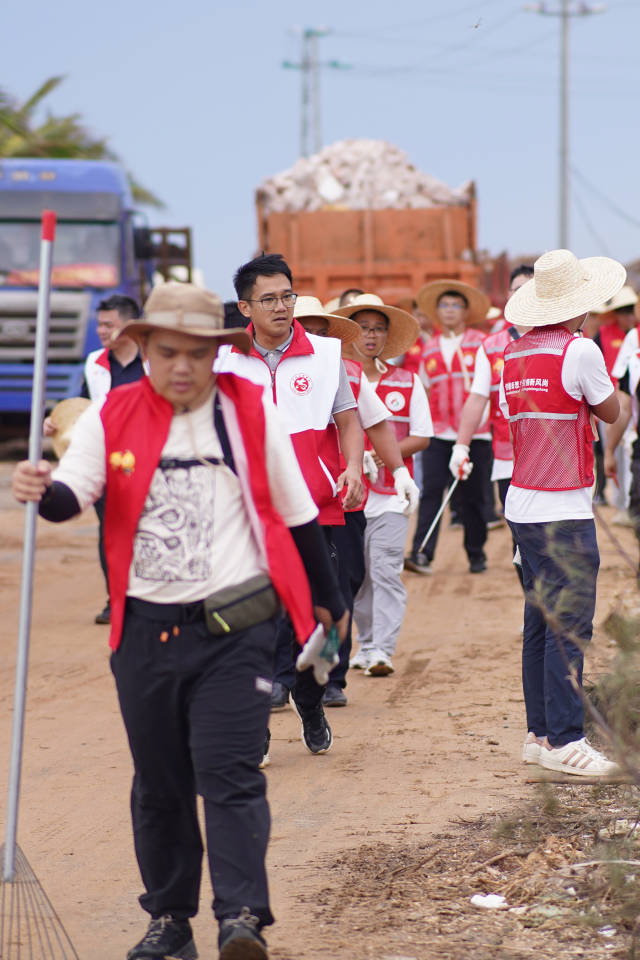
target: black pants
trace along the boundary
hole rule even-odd
[[[363,510],[345,512],[345,526],[333,528],[333,537],[338,557],[339,584],[350,614],[347,635],[339,650],[340,660],[330,673],[330,682],[337,684],[342,688],[346,687],[346,678],[352,647],[353,600],[365,579],[364,539],[366,520]]]
[[[98,548],[100,564],[104,576],[107,594],[109,597],[108,571],[107,570],[106,556],[104,546],[104,524],[105,502],[105,496],[104,494],[94,503],[94,507],[99,523],[99,529]]]
[[[490,473],[492,452],[490,440],[472,440],[470,447],[470,458],[473,463],[473,469],[468,479],[459,483],[458,487],[464,531],[464,546],[470,561],[484,558],[484,546],[487,535],[485,514],[487,477]],[[449,487],[453,479],[448,466],[454,442],[433,437],[427,448],[422,451],[423,489],[419,507],[417,526],[413,542],[413,553],[418,552],[423,539],[440,508],[445,490]],[[440,522],[422,551],[432,561],[436,547]]]
[[[497,481],[500,499],[504,512],[507,493],[511,482],[509,478],[504,478]],[[515,563],[513,564],[521,586],[524,589],[523,573],[521,564]],[[515,556],[517,546],[515,538],[512,531],[512,540],[513,556]]]
[[[157,605],[128,600],[121,646],[112,654],[111,664],[134,764],[131,806],[135,851],[146,892],[140,898],[141,905],[153,918],[168,912],[177,918],[193,917],[198,909],[203,847],[196,812],[196,794],[203,796],[209,866],[214,894],[213,909],[218,920],[238,914],[244,905],[265,924],[274,922],[269,906],[265,859],[270,828],[265,779],[258,766],[262,758],[270,707],[270,685],[276,628],[273,620],[219,639],[209,634],[203,621],[176,624],[177,615],[151,620],[149,616],[163,616]]]
[[[278,622],[276,644],[272,673],[274,681],[280,682],[292,692],[293,699],[301,711],[314,709],[320,703],[326,687],[317,684],[312,668],[300,672],[296,671],[295,662],[301,648],[295,636],[289,616],[282,614]],[[339,567],[336,549],[333,538],[334,528],[327,526],[322,527],[332,561],[339,577]]]

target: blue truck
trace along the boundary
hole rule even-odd
[[[191,279],[191,240],[189,228],[148,228],[139,224],[126,174],[117,163],[93,160],[30,159],[0,159],[0,426],[30,411],[34,353],[41,215],[43,209],[56,210],[58,222],[53,254],[51,310],[47,368],[46,401],[49,408],[60,400],[80,394],[84,360],[90,351],[100,346],[96,331],[96,308],[99,302],[113,293],[122,293],[143,301],[157,271],[166,278],[177,276],[181,279]]]

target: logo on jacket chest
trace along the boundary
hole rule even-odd
[[[474,366],[475,358],[475,353],[464,353],[463,358],[466,368],[471,368]]]
[[[301,396],[310,393],[313,387],[313,383],[310,377],[304,373],[293,376],[290,382],[290,387],[293,393]]]
[[[390,391],[385,398],[385,403],[387,407],[392,413],[396,413],[404,407],[405,400],[403,394],[399,391]]]

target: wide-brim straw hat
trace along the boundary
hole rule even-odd
[[[68,448],[74,426],[80,416],[90,404],[89,398],[75,397],[60,401],[53,409],[50,415],[50,419],[55,429],[55,433],[50,437],[56,457],[60,460]]]
[[[329,313],[333,312],[336,308],[340,306],[340,297],[333,297],[324,304],[325,311]]]
[[[300,321],[305,318],[318,318],[326,320],[328,324],[326,336],[340,339],[343,344],[349,344],[357,338],[360,332],[359,325],[344,317],[328,313],[318,298],[311,296],[298,296],[294,309],[294,318]]]
[[[224,303],[216,294],[189,283],[170,281],[153,288],[143,308],[143,318],[126,323],[115,337],[126,336],[138,340],[142,335],[157,330],[171,331],[198,337],[217,339],[220,343],[236,345],[243,353],[249,353],[251,342],[249,334],[243,328],[224,328]]]
[[[387,305],[377,295],[365,293],[356,297],[352,303],[336,310],[336,314],[349,318],[364,310],[373,310],[384,315],[388,321],[388,331],[386,340],[383,348],[377,358],[383,360],[396,357],[405,353],[415,342],[419,334],[419,325],[417,320],[410,314],[399,308]]]
[[[438,323],[437,307],[438,301],[443,294],[449,291],[459,293],[465,297],[469,306],[466,322],[467,326],[481,325],[485,323],[491,304],[489,298],[481,291],[464,282],[452,279],[441,279],[427,284],[420,289],[416,296],[416,301],[420,310],[435,323]]]
[[[508,322],[524,326],[543,326],[563,323],[586,313],[613,298],[625,283],[626,270],[619,262],[607,257],[592,257],[579,260],[571,251],[561,249],[546,252],[534,263],[534,275],[531,281],[524,284],[511,296],[505,307],[505,316]]]
[[[638,302],[638,297],[632,287],[625,284],[612,298],[596,308],[592,308],[591,312],[601,315],[619,309],[626,307],[634,307]]]

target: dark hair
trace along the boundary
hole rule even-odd
[[[620,314],[635,313],[635,309],[634,305],[630,304],[617,308],[615,308],[612,312],[616,314]]]
[[[514,280],[515,279],[520,276],[532,277],[534,274],[534,269],[532,266],[525,264],[520,264],[511,271],[509,279],[509,285],[510,287]]]
[[[97,312],[116,310],[121,318],[124,320],[138,319],[141,315],[141,311],[137,302],[132,298],[128,296],[115,294],[100,301],[97,307]]]
[[[289,267],[281,254],[273,254],[263,254],[246,263],[239,267],[234,276],[233,281],[238,300],[245,300],[249,298],[259,276],[271,276],[284,274],[292,285],[292,275]]]
[[[245,328],[250,321],[245,317],[240,312],[236,301],[232,300],[224,302],[224,327],[229,329],[234,328]]]
[[[351,315],[351,320],[355,320],[360,313],[365,312],[373,312],[379,315],[385,322],[388,331],[389,325],[389,320],[388,316],[380,311],[375,309],[375,306],[367,307],[369,306],[363,306],[363,307]]]
[[[350,295],[354,295],[359,296],[364,294],[364,291],[358,288],[348,288],[341,293],[339,297],[339,306],[341,307],[346,305],[345,298]]]
[[[455,297],[461,299],[464,303],[467,308],[469,307],[469,302],[466,296],[461,292],[454,289],[443,291],[438,298],[436,306],[439,306],[441,300],[445,297]]]

